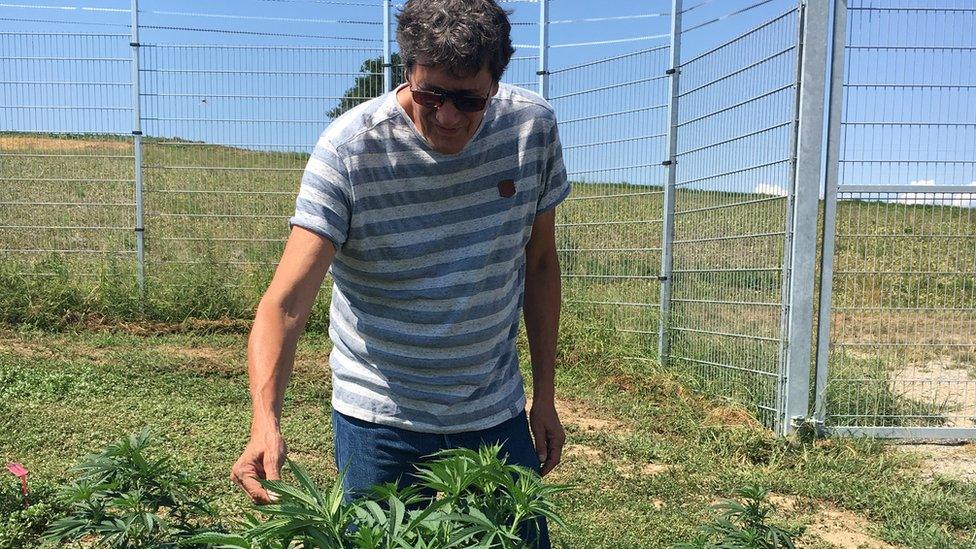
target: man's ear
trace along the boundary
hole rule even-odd
[[[499,89],[499,81],[498,83],[497,81],[493,83],[492,90],[490,94],[491,97],[495,96],[497,93]]]

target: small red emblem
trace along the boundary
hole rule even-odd
[[[498,183],[498,187],[499,193],[501,197],[508,198],[514,196],[516,192],[516,189],[514,181],[510,179],[504,180]]]

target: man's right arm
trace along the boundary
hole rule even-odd
[[[232,469],[231,479],[242,487],[256,503],[267,503],[270,498],[260,484],[257,479],[277,479],[285,459],[286,451],[280,432],[280,422],[283,398],[293,367],[298,338],[303,331],[315,299],[335,254],[335,248],[330,240],[299,226],[294,226],[272,281],[258,307],[249,339],[247,356],[252,404],[252,419],[249,442]]]

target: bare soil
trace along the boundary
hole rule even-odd
[[[976,379],[971,378],[968,369],[945,358],[929,361],[920,366],[911,366],[892,372],[889,382],[893,393],[921,403],[935,405],[949,420],[946,426],[959,427],[971,427],[976,425]]]
[[[556,399],[556,410],[563,425],[573,425],[584,431],[623,433],[631,432],[629,428],[622,422],[616,419],[599,417],[581,403],[569,400]],[[531,410],[532,400],[529,396],[526,406],[527,411]]]
[[[109,150],[132,150],[132,144],[125,141],[74,139],[61,139],[52,137],[16,136],[5,136],[0,138],[0,151],[24,150],[42,152],[49,154],[53,151],[65,152],[70,151],[96,151],[103,152]]]
[[[937,476],[942,476],[964,481],[972,482],[976,481],[976,444],[970,443],[959,445],[921,444],[904,445],[891,448],[891,451],[902,451],[917,455],[921,460],[919,464],[922,479],[931,480]]]
[[[798,541],[797,547],[825,546],[856,549],[889,549],[895,547],[869,534],[874,526],[870,521],[848,510],[842,509],[831,503],[797,496],[772,493],[768,498],[769,503],[773,505],[778,516],[798,520],[807,525],[804,533]]]

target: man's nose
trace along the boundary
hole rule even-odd
[[[452,128],[457,126],[460,121],[463,117],[462,113],[457,109],[452,100],[448,99],[443,102],[443,103],[437,110],[436,114],[438,123],[446,127]]]

